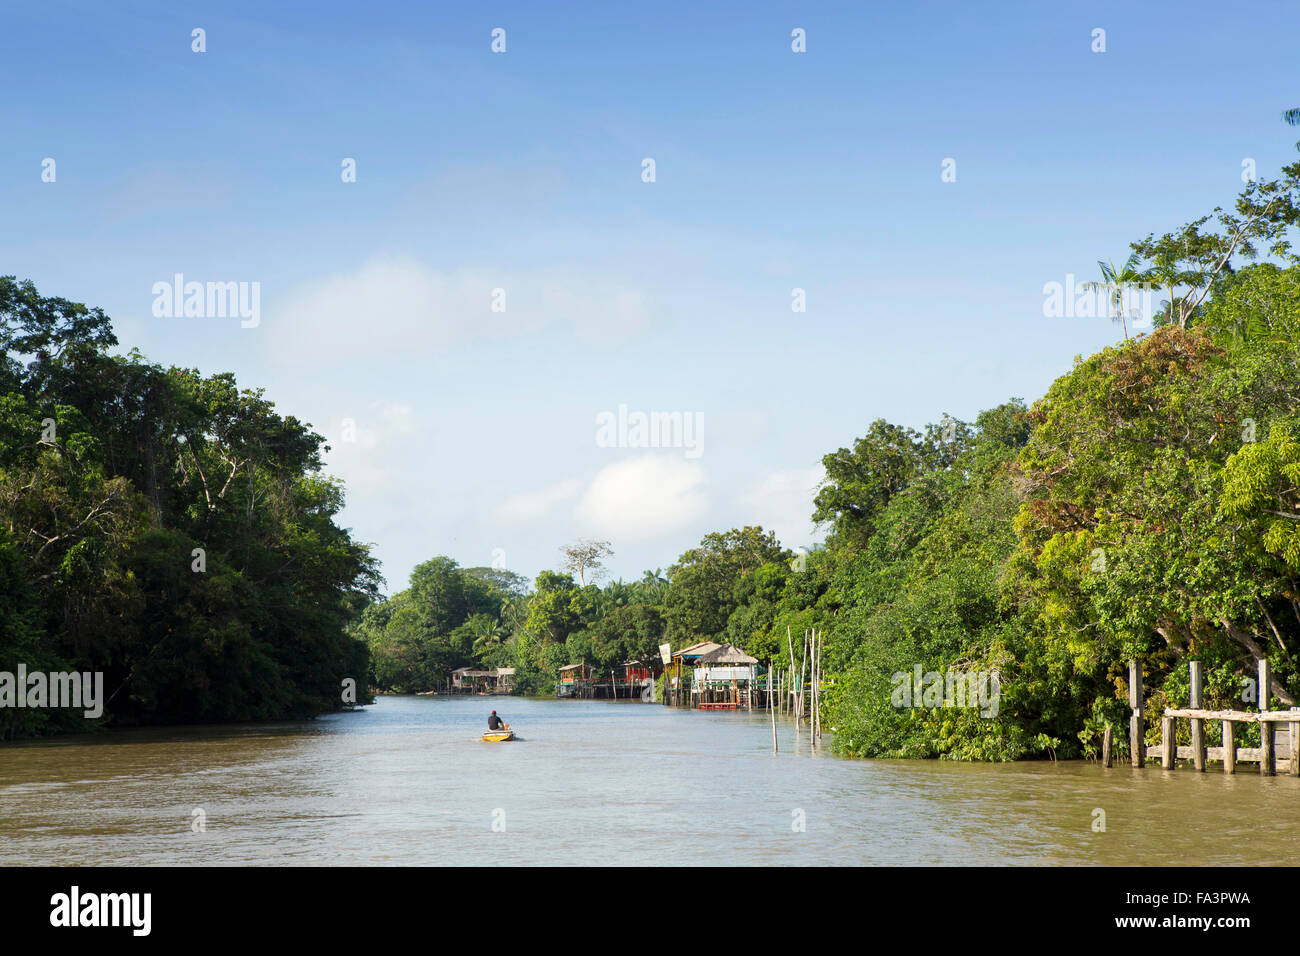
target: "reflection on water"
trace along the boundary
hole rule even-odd
[[[781,753],[773,757],[767,715],[690,712],[634,703],[497,699],[389,697],[359,712],[288,724],[120,732],[0,746],[0,864],[816,864],[1288,864],[1300,842],[1300,779],[1117,767],[1108,771],[1087,763],[984,765],[929,761],[848,761],[808,752],[806,737],[796,746],[790,726],[779,726]],[[521,739],[497,745],[479,740],[492,705],[503,712]],[[1106,833],[1092,831],[1095,809],[1105,810]],[[193,833],[194,810],[201,808],[207,829]],[[799,809],[807,831],[794,831]]]

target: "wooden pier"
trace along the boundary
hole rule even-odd
[[[1199,661],[1189,662],[1190,706],[1186,708],[1166,708],[1161,717],[1161,744],[1146,747],[1144,735],[1144,709],[1140,668],[1135,660],[1130,665],[1130,750],[1133,767],[1143,767],[1147,759],[1158,761],[1164,770],[1173,771],[1179,760],[1190,760],[1196,772],[1205,772],[1210,761],[1222,763],[1224,773],[1233,774],[1240,763],[1256,763],[1261,776],[1274,776],[1282,767],[1291,776],[1300,776],[1300,706],[1284,710],[1209,710],[1203,708],[1202,667]],[[1253,724],[1260,727],[1261,743],[1260,747],[1238,747],[1234,738],[1237,724]],[[1271,676],[1269,662],[1261,659],[1258,664],[1258,699],[1262,707],[1268,703]],[[1221,746],[1207,746],[1205,721],[1221,721]],[[1178,722],[1190,720],[1190,745],[1177,745]],[[1103,763],[1111,766],[1109,732],[1103,746]],[[1286,727],[1286,733],[1278,733],[1282,726]]]

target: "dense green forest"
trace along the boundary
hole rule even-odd
[[[239,390],[233,377],[151,365],[138,354],[111,355],[116,339],[102,310],[39,294],[31,283],[0,277],[0,536],[0,670],[103,671],[107,718],[121,725],[305,717],[343,706],[343,682],[351,677],[364,691],[369,655],[346,627],[377,589],[377,568],[367,551],[332,521],[344,501],[341,486],[320,474],[323,439],[294,418],[279,416],[259,391]],[[80,711],[0,707],[0,738],[86,728]]]
[[[1300,698],[1300,586],[1300,263],[1287,238],[1300,219],[1300,163],[1276,181],[1249,183],[1235,202],[1167,234],[1138,240],[1125,267],[1102,266],[1109,288],[1141,283],[1165,292],[1152,332],[1130,337],[1121,297],[1114,298],[1124,341],[1076,363],[1032,406],[1013,398],[964,422],[946,416],[921,432],[877,419],[849,446],[827,453],[813,514],[826,540],[798,558],[771,533],[754,526],[708,534],[665,571],[599,585],[605,542],[579,542],[561,567],[527,579],[500,568],[463,568],[447,556],[417,566],[404,591],[380,598],[374,560],[332,520],[343,502],[340,486],[320,474],[322,438],[232,380],[109,354],[114,341],[102,312],[40,295],[27,283],[0,281],[0,320],[6,355],[0,378],[0,665],[105,670],[116,722],[249,719],[305,715],[340,706],[339,682],[356,675],[381,692],[441,687],[455,666],[515,667],[520,692],[550,693],[559,666],[584,660],[604,673],[626,660],[652,658],[660,642],[731,641],[765,662],[786,655],[786,634],[816,626],[826,635],[827,724],[842,754],[996,760],[1093,754],[1105,724],[1125,725],[1128,659],[1141,660],[1152,709],[1187,702],[1187,660],[1205,661],[1208,707],[1241,706],[1244,680],[1263,656],[1273,661],[1272,701],[1288,706]],[[969,709],[894,706],[894,674],[996,672],[1002,695],[995,717]],[[0,710],[0,733],[57,730],[58,715]],[[206,554],[206,571],[192,571],[194,548]]]

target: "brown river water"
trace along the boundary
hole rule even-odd
[[[1300,848],[1300,778],[1115,767],[1079,762],[988,765],[933,761],[852,761],[809,751],[806,734],[796,743],[791,724],[779,722],[780,754],[773,756],[767,714],[699,712],[638,703],[490,698],[385,697],[365,709],[298,723],[112,731],[89,736],[0,745],[0,865],[629,864],[633,865],[928,864],[1209,865],[1293,863]],[[490,708],[500,710],[521,738],[499,745],[480,741]],[[1098,810],[1105,813],[1105,832],[1093,830]]]

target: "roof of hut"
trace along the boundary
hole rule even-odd
[[[726,664],[758,664],[757,659],[744,653],[740,648],[728,643],[723,645],[701,657],[699,663],[707,665]]]
[[[721,648],[723,646],[711,641],[702,641],[676,651],[671,655],[674,657],[683,657],[688,656],[697,657],[711,653]]]

